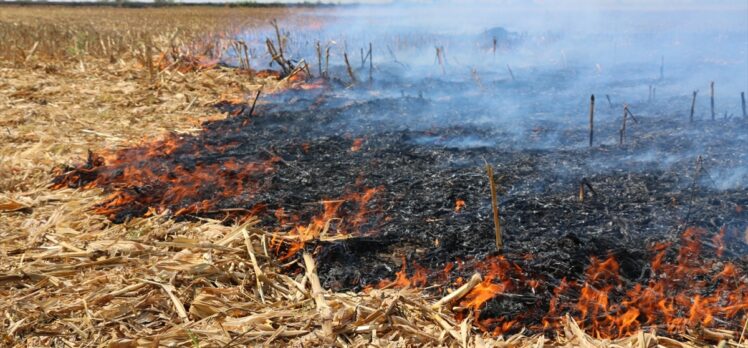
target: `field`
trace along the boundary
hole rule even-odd
[[[745,346],[748,321],[748,203],[743,172],[732,170],[745,167],[745,103],[741,119],[737,86],[723,70],[725,97],[718,98],[719,115],[702,100],[686,116],[691,90],[678,90],[684,80],[651,79],[634,77],[641,64],[614,72],[631,78],[600,82],[600,65],[588,76],[571,70],[564,54],[559,70],[536,70],[517,61],[495,64],[497,54],[522,54],[524,35],[493,30],[477,51],[494,60],[484,71],[471,60],[472,38],[419,32],[395,35],[345,24],[346,12],[327,7],[189,7],[137,8],[2,5],[0,9],[0,289],[0,346],[111,346],[475,346],[479,347],[610,346],[652,347]],[[479,117],[487,108],[508,113],[500,122]],[[599,94],[589,106],[588,84],[611,95]],[[587,109],[597,110],[593,139],[591,114],[588,142]],[[350,30],[343,39],[326,37],[333,30]],[[647,100],[631,97],[649,87]],[[568,119],[574,114],[584,115],[581,122]],[[585,94],[580,104],[573,94]]]

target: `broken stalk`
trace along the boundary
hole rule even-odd
[[[351,65],[350,65],[347,53],[344,53],[344,59],[346,64],[347,70],[347,71],[352,81],[352,84],[356,84],[357,82],[357,80],[352,69]]]
[[[516,81],[515,76],[513,73],[512,69],[510,67],[508,63],[506,66],[509,73],[511,77],[512,81]]]
[[[261,93],[262,89],[260,89],[262,88],[258,89],[252,104],[250,109],[249,114],[250,117],[253,116],[253,113],[257,102]]]

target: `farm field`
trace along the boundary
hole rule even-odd
[[[23,347],[257,346],[644,347],[744,347],[748,342],[748,154],[744,151],[748,125],[744,94],[748,84],[744,6],[690,9],[652,11],[602,8],[576,26],[560,20],[535,21],[548,11],[575,18],[573,10],[489,6],[482,15],[476,6],[199,6],[131,7],[0,5],[0,302],[0,346]]]

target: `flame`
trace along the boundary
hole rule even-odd
[[[412,276],[408,278],[407,269],[407,263],[404,257],[402,259],[402,265],[400,271],[396,272],[396,277],[394,281],[387,279],[383,279],[378,283],[377,288],[388,288],[392,287],[397,288],[421,287],[425,286],[427,282],[427,270],[423,267],[415,263],[413,265],[414,270]]]
[[[485,279],[469,292],[461,303],[461,306],[470,308],[477,310],[487,301],[504,292],[505,288],[502,284],[494,284],[490,278]]]
[[[480,307],[487,301],[505,292],[513,287],[512,281],[510,279],[510,274],[518,270],[518,266],[508,261],[504,255],[498,256],[490,257],[478,263],[475,267],[482,274],[484,274],[484,279],[466,295],[460,305],[464,307],[476,310],[476,320]]]
[[[622,265],[613,255],[599,259],[592,256],[583,273],[571,280],[563,279],[554,287],[548,279],[532,277],[531,270],[523,270],[518,263],[531,263],[532,255],[515,256],[517,264],[505,255],[447,263],[442,271],[443,279],[455,278],[454,285],[463,285],[466,271],[479,271],[484,278],[459,301],[465,315],[470,311],[479,325],[489,332],[501,334],[517,328],[526,320],[544,317],[535,329],[557,329],[561,314],[570,313],[584,329],[598,337],[616,337],[632,333],[642,328],[654,326],[673,333],[695,328],[736,323],[748,313],[748,278],[742,265],[722,261],[726,241],[748,237],[748,231],[722,229],[713,238],[706,238],[706,230],[691,227],[682,233],[679,241],[653,245],[647,280],[637,283],[622,276]],[[239,195],[252,196],[262,189],[263,178],[274,171],[281,159],[272,155],[244,161],[235,159],[219,163],[184,163],[176,160],[179,154],[224,154],[239,146],[235,143],[218,146],[207,142],[187,141],[185,137],[173,134],[161,140],[126,149],[99,154],[90,153],[84,164],[55,178],[54,187],[105,187],[108,195],[94,210],[115,220],[125,217],[153,215],[169,210],[176,216],[199,214],[234,214],[220,211],[220,202],[233,199]],[[358,189],[339,198],[319,202],[321,210],[310,218],[290,215],[281,208],[272,211],[280,227],[269,244],[282,259],[293,257],[311,241],[353,234],[361,235],[375,231],[379,215],[372,203],[382,187],[367,188],[358,183]],[[480,318],[480,313],[493,298],[510,295],[535,293],[553,292],[547,310],[534,307],[535,315],[520,313],[511,318]],[[413,262],[409,270],[404,258],[394,280],[384,280],[377,286],[402,288],[426,286],[430,279],[428,270]],[[241,213],[245,217],[265,208],[258,205]],[[455,203],[455,212],[465,207],[459,198]],[[710,244],[702,244],[702,240],[711,240]]]
[[[451,272],[454,267],[454,263],[452,262],[448,262],[443,269],[442,272],[446,280],[449,276]]]
[[[169,209],[173,210],[174,216],[220,212],[217,203],[240,195],[252,195],[260,190],[260,179],[265,175],[274,171],[276,164],[281,160],[277,157],[251,162],[240,162],[232,159],[222,163],[195,163],[187,167],[177,160],[181,153],[199,154],[203,153],[222,154],[238,145],[238,143],[231,143],[221,146],[203,144],[199,147],[195,142],[187,142],[184,137],[173,134],[161,140],[146,143],[142,145],[99,155],[90,154],[86,163],[73,170],[59,176],[54,181],[51,187],[58,189],[63,187],[82,188],[104,187],[111,190],[109,196],[95,208],[96,212],[116,221],[127,215],[143,215],[154,212],[158,213]]]
[[[713,237],[712,240],[713,243],[716,247],[716,254],[718,257],[722,257],[724,252],[725,245],[724,244],[724,239],[726,231],[726,227],[723,226],[720,230],[718,234]]]
[[[368,204],[378,192],[382,191],[382,187],[364,189],[363,193],[350,193],[336,200],[322,200],[323,212],[313,217],[307,224],[294,226],[286,235],[297,237],[294,241],[288,242],[289,246],[285,253],[280,259],[284,260],[292,257],[302,250],[307,242],[318,239],[333,232],[339,235],[358,233],[363,233],[362,227],[368,223]],[[276,238],[271,242],[271,246],[278,252],[283,242]],[[358,207],[354,210],[343,212],[341,211],[344,204]],[[276,209],[276,217],[279,221],[283,221],[282,216],[283,212],[281,208],[280,213]]]
[[[465,206],[466,205],[464,200],[460,199],[457,199],[455,202],[455,207],[454,209],[455,213],[460,213],[461,211]]]
[[[311,82],[306,82],[298,83],[295,87],[295,88],[303,90],[323,89],[328,87],[325,80],[321,79]]]
[[[689,329],[734,323],[729,329],[739,330],[742,317],[748,314],[748,280],[736,264],[715,259],[704,258],[701,242],[706,230],[690,228],[683,232],[678,243],[657,243],[652,247],[653,256],[650,263],[652,274],[646,282],[638,283],[622,278],[620,264],[613,255],[603,259],[591,257],[579,281],[563,279],[554,287],[550,288],[552,296],[542,320],[530,328],[538,330],[561,329],[561,316],[570,313],[584,330],[595,337],[612,338],[630,335],[645,327],[659,326],[670,333],[684,332]],[[470,263],[472,268],[485,278],[461,299],[459,308],[471,311],[477,326],[487,332],[497,335],[518,329],[521,323],[536,317],[534,313],[516,313],[511,318],[501,317],[482,318],[481,313],[488,302],[505,294],[534,293],[536,289],[547,289],[547,280],[529,278],[519,266],[502,255]],[[723,229],[713,238],[715,255],[721,255],[722,245],[714,240],[722,240],[727,232]],[[450,275],[455,263],[461,271],[463,262],[448,263],[438,274]],[[464,283],[463,277],[456,277],[451,285],[458,286]],[[460,310],[455,315],[464,319],[465,312]]]
[[[176,48],[169,52],[161,52],[153,61],[160,71],[170,69],[185,73],[215,68],[220,61],[218,58],[212,57],[197,53],[195,52],[194,47],[184,46],[180,48]]]
[[[711,276],[711,282],[701,279],[714,269],[716,261],[707,261],[701,258],[701,245],[699,241],[706,231],[690,227],[682,235],[675,263],[665,262],[668,243],[654,246],[657,253],[650,264],[654,274],[646,284],[634,284],[624,292],[623,282],[618,273],[619,265],[612,257],[601,262],[593,258],[585,273],[585,281],[582,285],[579,298],[575,306],[578,321],[594,334],[603,337],[618,337],[633,333],[644,325],[652,325],[663,323],[668,332],[680,332],[688,328],[713,326],[716,316],[724,320],[738,317],[748,309],[748,281],[739,279],[739,273],[732,263],[726,263],[719,272]],[[558,314],[558,295],[568,292],[568,286],[564,289],[557,288],[549,314]],[[609,299],[622,297],[619,303],[611,303]]]
[[[355,138],[350,149],[351,152],[356,152],[360,150],[362,146],[364,141],[363,138]]]

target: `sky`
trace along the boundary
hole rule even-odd
[[[560,9],[572,7],[576,8],[588,6],[615,8],[658,9],[720,9],[731,8],[737,10],[745,10],[748,17],[748,0],[471,0],[470,3],[480,3],[490,6],[530,7],[539,6],[549,9],[553,8]],[[286,3],[290,4],[307,2],[314,3],[319,2],[329,4],[396,4],[400,3],[423,4],[459,3],[462,1],[452,0],[176,0],[176,2],[196,2],[229,3],[254,2],[259,3]],[[81,0],[56,0],[60,2],[72,2]],[[152,2],[149,0],[127,0],[133,1]]]

